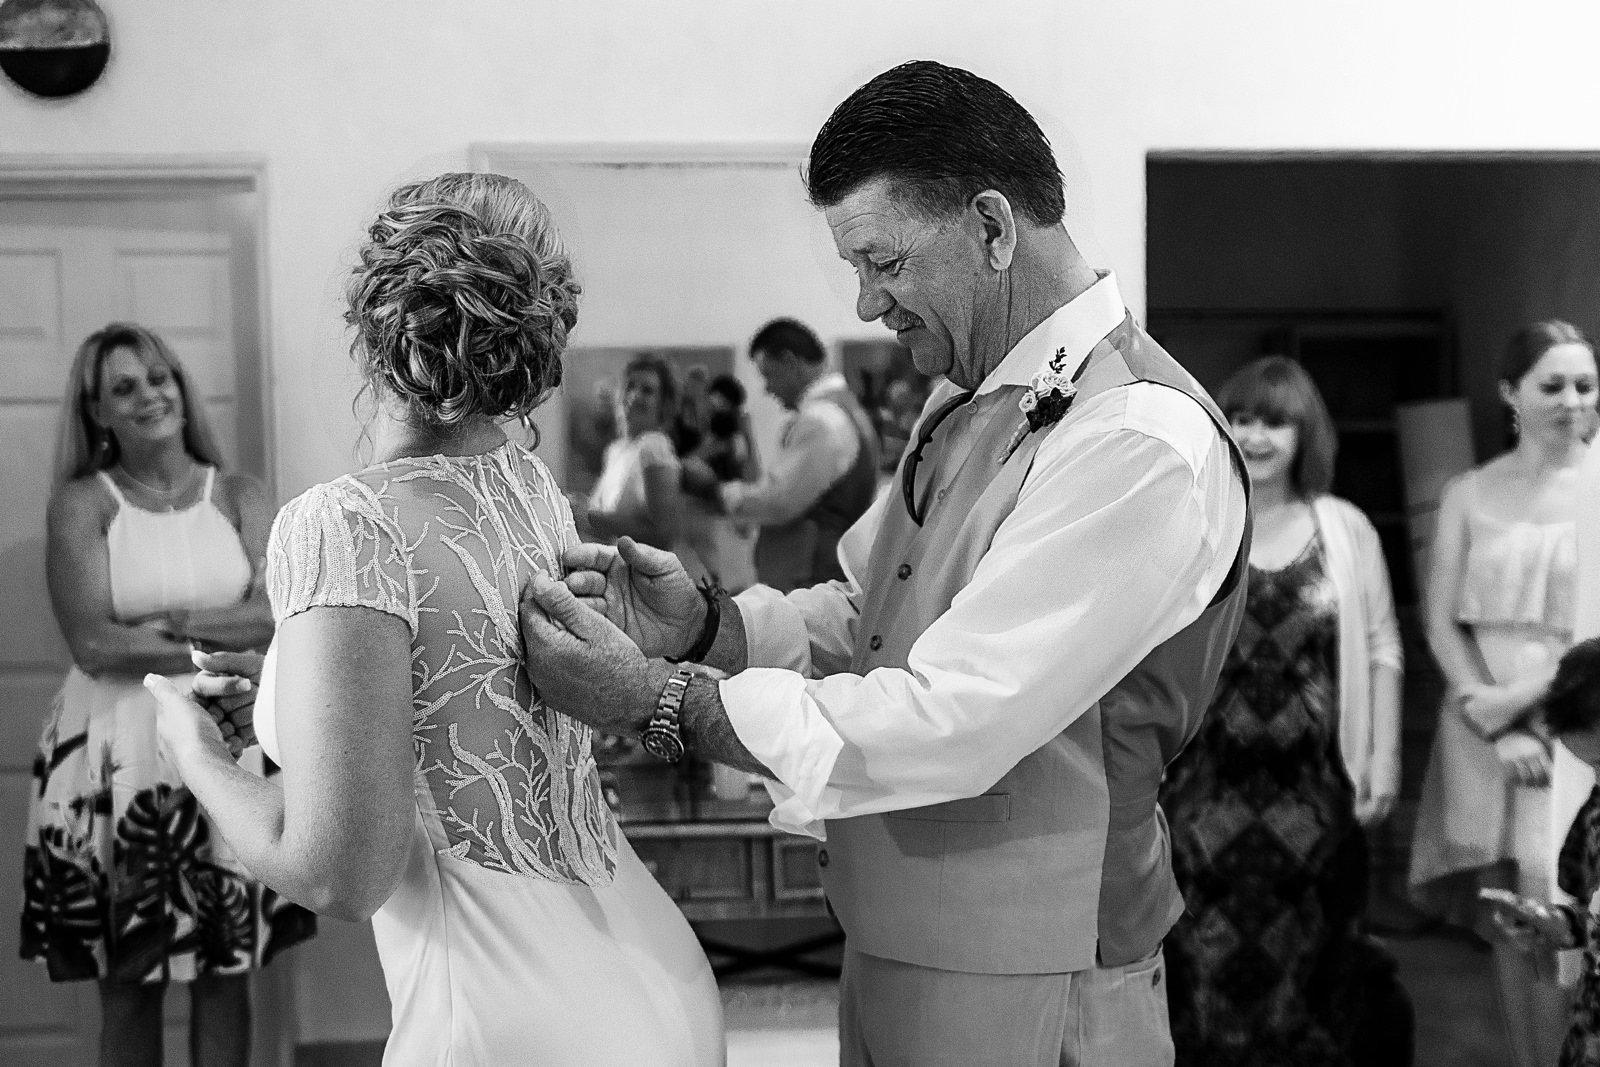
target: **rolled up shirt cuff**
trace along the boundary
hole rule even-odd
[[[734,596],[744,623],[748,663],[750,667],[781,668],[805,675],[810,673],[810,637],[800,611],[787,601],[785,595],[768,586],[756,585]]]
[[[790,670],[753,667],[719,683],[720,695],[730,723],[741,742],[777,779],[765,782],[775,806],[768,820],[775,828],[825,841],[824,813],[831,792],[827,783],[844,742],[815,706],[804,678]]]

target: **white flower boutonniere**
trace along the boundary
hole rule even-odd
[[[1064,347],[1057,349],[1045,368],[1034,376],[1027,391],[1020,398],[1018,406],[1025,419],[1016,429],[999,457],[1002,464],[1008,460],[1028,434],[1057,423],[1068,412],[1077,394],[1076,382],[1089,364],[1086,358],[1070,377],[1065,371],[1066,351]]]

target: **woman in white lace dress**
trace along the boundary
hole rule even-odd
[[[724,1060],[720,1001],[706,960],[681,915],[633,853],[601,795],[588,728],[544,706],[527,681],[515,609],[534,572],[558,575],[561,551],[576,540],[568,506],[540,459],[505,437],[498,420],[527,415],[556,385],[579,290],[546,208],[519,183],[496,175],[449,174],[399,189],[373,224],[348,290],[354,353],[378,402],[372,466],[308,491],[285,507],[274,525],[268,553],[268,588],[279,627],[264,672],[254,719],[263,745],[284,767],[281,790],[238,772],[210,718],[158,681],[164,739],[189,784],[252,871],[287,896],[327,915],[372,920],[394,1011],[387,1065],[715,1065]]]

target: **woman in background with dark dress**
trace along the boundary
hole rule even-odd
[[[1367,866],[1362,826],[1381,822],[1395,802],[1399,779],[1398,738],[1401,650],[1387,573],[1376,531],[1359,509],[1331,495],[1335,434],[1325,405],[1303,368],[1284,357],[1266,357],[1230,377],[1216,398],[1236,434],[1252,479],[1254,528],[1245,616],[1200,732],[1168,769],[1160,801],[1170,823],[1174,868],[1188,907],[1165,943],[1171,981],[1169,1003],[1177,1063],[1188,1067],[1400,1064],[1411,1059],[1406,1003],[1375,1005],[1369,999],[1387,962],[1363,935]],[[1400,1013],[1374,1026],[1372,1012]]]
[[[171,981],[188,983],[192,1003],[190,1061],[198,1067],[247,1064],[250,1040],[249,972],[314,931],[314,917],[252,879],[157,746],[156,703],[140,682],[148,671],[169,676],[187,689],[192,645],[235,651],[267,645],[274,629],[261,577],[270,512],[260,484],[244,474],[224,473],[218,448],[176,356],[157,335],[134,324],[111,324],[82,343],[69,376],[48,519],[48,577],[53,609],[74,661],[44,730],[35,764],[26,849],[21,955],[43,961],[54,981],[98,980],[102,1011],[100,1063],[155,1067],[162,1062],[163,997]],[[262,774],[261,752],[246,753],[246,768]]]

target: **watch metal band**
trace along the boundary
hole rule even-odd
[[[651,755],[669,762],[677,762],[685,753],[680,726],[680,710],[695,671],[688,667],[679,667],[665,683],[654,714],[640,735],[641,746]]]

